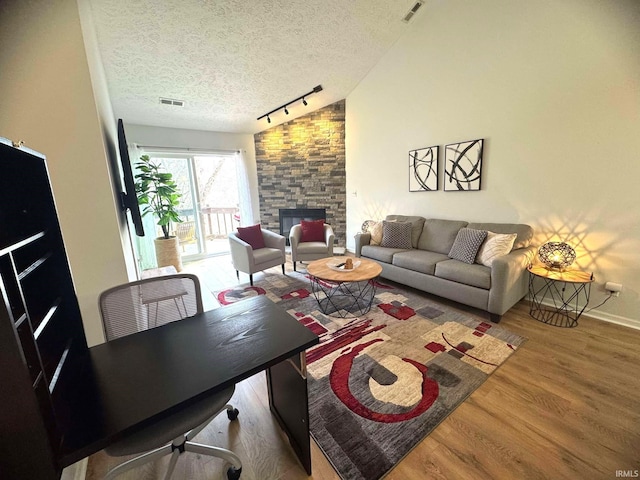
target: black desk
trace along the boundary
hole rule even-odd
[[[89,359],[83,382],[79,383],[78,401],[69,414],[61,454],[61,466],[67,466],[102,449],[111,443],[155,421],[190,405],[203,396],[223,389],[267,369],[270,408],[288,435],[291,444],[307,473],[311,474],[306,377],[305,350],[319,342],[318,337],[266,297],[261,296],[197,315],[183,320],[115,340],[89,349]]]

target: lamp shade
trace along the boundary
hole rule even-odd
[[[547,268],[552,270],[563,271],[572,264],[576,257],[574,249],[566,243],[562,242],[548,242],[541,246],[538,252],[540,260]]]

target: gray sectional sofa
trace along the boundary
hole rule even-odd
[[[356,234],[356,256],[376,260],[382,267],[381,277],[442,297],[489,312],[492,322],[499,322],[503,314],[526,295],[528,286],[526,267],[532,262],[536,249],[530,245],[533,235],[532,227],[523,224],[479,223],[439,219],[427,219],[416,216],[388,215],[386,221],[411,223],[411,249],[399,249],[370,244],[371,233]],[[485,230],[500,234],[517,233],[511,252],[493,260],[490,267],[475,263],[471,264],[450,258],[449,254],[459,231],[464,227],[477,230]]]

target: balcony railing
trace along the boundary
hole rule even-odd
[[[239,209],[235,207],[215,208],[217,207],[206,207],[201,209],[200,213],[201,217],[201,225],[205,239],[217,239],[226,238],[228,234],[236,229],[239,224]],[[186,209],[180,211],[180,215],[184,222],[194,222],[194,209]]]

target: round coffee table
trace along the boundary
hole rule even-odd
[[[312,291],[322,312],[327,315],[338,316],[344,318],[348,316],[357,316],[366,314],[371,308],[376,289],[374,280],[382,271],[382,267],[376,262],[362,258],[352,258],[354,269],[348,270],[335,266],[346,261],[347,257],[330,257],[317,260],[308,264],[307,271],[309,275]]]

